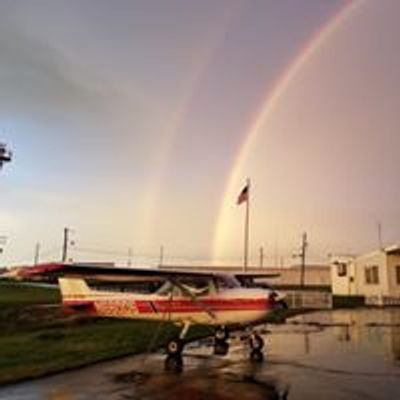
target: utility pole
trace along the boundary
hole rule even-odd
[[[305,266],[306,254],[306,250],[308,245],[307,238],[307,234],[305,231],[302,236],[302,243],[300,256],[301,258],[301,269],[300,284],[301,288],[303,288],[305,284]]]
[[[260,246],[260,260],[259,264],[260,268],[262,268],[264,263],[264,247],[262,246]]]
[[[130,267],[131,267],[132,262],[132,258],[133,252],[131,247],[129,247],[128,250],[128,255],[127,266]]]
[[[164,247],[162,244],[160,247],[159,265],[160,266],[164,265],[163,264],[164,256]]]
[[[35,265],[39,264],[40,250],[40,243],[38,243],[40,242],[36,243],[35,247],[34,260],[34,265]]]
[[[378,241],[379,249],[382,250],[383,250],[382,239],[382,228],[380,220],[377,225],[378,233]]]
[[[68,251],[69,235],[69,228],[65,227],[63,233],[63,239],[62,256],[61,260],[64,264],[67,260]]]

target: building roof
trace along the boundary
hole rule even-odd
[[[395,245],[388,246],[384,248],[385,253],[389,255],[400,255],[400,245],[398,244],[393,244]]]

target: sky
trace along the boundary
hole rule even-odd
[[[71,227],[70,257],[75,260],[114,260],[126,264],[130,247],[132,265],[157,264],[161,245],[166,263],[238,264],[242,263],[244,206],[236,206],[236,199],[247,178],[251,178],[250,205],[250,262],[257,265],[259,248],[263,245],[267,264],[294,263],[292,256],[298,249],[303,230],[309,234],[309,261],[322,262],[331,253],[359,253],[377,248],[377,223],[381,222],[383,242],[389,244],[400,240],[400,187],[397,182],[400,119],[396,108],[400,101],[399,13],[400,3],[395,0],[281,0],[215,0],[193,1],[181,0],[117,1],[95,0],[0,0],[0,140],[14,151],[13,161],[0,171],[0,235],[8,236],[0,265],[32,263],[36,242],[41,244],[41,261],[60,259],[63,227]]]

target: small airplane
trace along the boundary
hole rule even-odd
[[[4,143],[0,143],[0,169],[1,169],[4,163],[9,162],[12,160],[12,155],[11,151],[9,151]]]
[[[59,272],[58,279],[64,307],[69,310],[86,313],[93,316],[171,322],[182,327],[178,336],[171,339],[166,346],[167,357],[165,366],[169,369],[182,367],[182,352],[189,329],[195,324],[214,326],[214,354],[225,355],[229,349],[228,339],[230,330],[234,327],[249,330],[246,338],[249,345],[251,360],[262,361],[264,342],[261,336],[253,329],[255,324],[264,322],[270,314],[285,307],[284,301],[274,289],[257,287],[247,284],[251,278],[275,277],[277,274],[232,274],[192,271],[108,267],[79,264],[58,264],[61,268],[53,265],[43,268],[33,267],[31,275],[47,270],[52,273]],[[125,292],[104,290],[95,290],[89,287],[86,280],[94,277],[98,280],[122,282],[146,281],[159,283],[157,289],[150,293]],[[246,287],[239,282],[246,282]],[[29,276],[29,272],[25,272],[25,276]]]

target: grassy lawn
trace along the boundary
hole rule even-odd
[[[39,304],[58,303],[60,300],[60,295],[58,290],[52,288],[34,287],[22,284],[5,281],[0,281],[0,307],[7,305],[7,306],[16,305],[28,305]]]
[[[37,377],[53,372],[59,371],[125,355],[146,351],[151,343],[153,333],[157,327],[153,324],[145,322],[137,322],[125,320],[107,320],[93,320],[87,323],[47,329],[39,329],[11,335],[0,336],[0,383],[8,383],[26,378]],[[170,326],[162,331],[153,346],[158,346],[175,333],[177,329]]]

